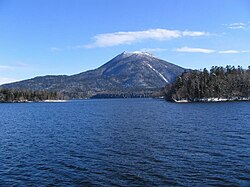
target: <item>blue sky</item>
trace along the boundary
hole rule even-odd
[[[147,51],[162,59],[184,67],[198,69],[205,67],[209,68],[214,65],[242,65],[245,69],[250,63],[250,0],[244,0],[142,0],[34,0],[0,0],[0,84],[8,82],[30,78],[43,75],[62,74],[70,75],[98,67],[123,51]]]

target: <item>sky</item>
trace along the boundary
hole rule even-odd
[[[97,68],[124,51],[142,51],[151,53],[157,57],[186,68],[198,69],[209,68],[213,66],[240,65],[246,68],[250,65],[250,0],[124,0],[17,0],[0,0],[0,84],[46,75],[70,75]]]

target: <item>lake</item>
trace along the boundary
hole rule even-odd
[[[177,104],[155,99],[98,99],[94,100],[71,101],[64,103],[30,103],[0,104],[0,186],[131,186],[250,186],[250,102],[200,103]]]

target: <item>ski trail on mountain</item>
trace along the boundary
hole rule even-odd
[[[149,64],[145,62],[146,65],[156,73],[167,83],[169,83],[167,79],[158,71]]]

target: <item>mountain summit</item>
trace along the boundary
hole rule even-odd
[[[110,77],[118,76],[119,77],[124,77],[121,80],[122,86],[128,87],[157,88],[162,87],[162,86],[172,82],[175,80],[176,76],[178,76],[185,70],[180,67],[160,59],[155,57],[149,53],[143,52],[139,52],[124,52],[111,60],[96,70],[102,70],[102,75]]]
[[[137,52],[124,52],[118,55],[103,65],[96,69],[77,74],[70,76],[60,75],[62,76],[44,76],[18,82],[2,85],[2,87],[7,88],[29,89],[38,90],[49,90],[62,92],[73,98],[91,97],[100,94],[111,94],[115,95],[124,94],[140,95],[146,93],[150,93],[150,91],[159,89],[172,82],[175,81],[176,77],[181,75],[186,70],[183,68],[155,57],[149,53],[136,51]]]

